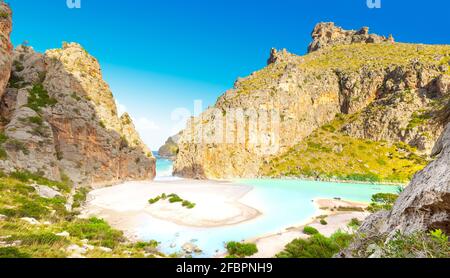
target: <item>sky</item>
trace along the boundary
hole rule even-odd
[[[381,0],[381,7],[369,9],[366,0],[177,0],[80,0],[82,7],[70,9],[66,0],[8,0],[14,11],[12,41],[16,46],[27,40],[36,51],[43,52],[47,49],[60,48],[63,41],[79,43],[100,61],[104,77],[111,87],[121,112],[127,111],[133,118],[140,134],[151,149],[157,150],[169,136],[181,129],[187,112],[194,113],[194,100],[201,100],[203,108],[213,105],[217,97],[233,86],[235,80],[265,66],[271,48],[285,48],[289,51],[301,55],[305,54],[312,30],[316,23],[332,21],[346,29],[359,29],[363,26],[369,26],[372,32],[382,35],[393,34],[397,41],[436,44],[450,44],[450,30],[448,20],[449,0]]]

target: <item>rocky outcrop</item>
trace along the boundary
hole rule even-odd
[[[409,145],[412,149],[417,148],[420,154],[428,155],[442,128],[438,125],[433,124],[440,108],[448,97],[448,64],[450,60],[450,46],[415,45],[392,42],[388,39],[369,34],[367,29],[360,31],[346,31],[331,24],[319,24],[313,34],[313,41],[323,41],[327,28],[340,35],[331,35],[331,39],[325,43],[315,44],[322,51],[314,51],[304,56],[298,56],[285,51],[271,50],[267,67],[248,76],[237,80],[233,89],[224,93],[214,105],[198,117],[192,118],[180,139],[179,150],[174,166],[174,174],[188,177],[203,178],[259,177],[266,174],[261,169],[274,159],[286,153],[318,129],[333,121],[337,114],[351,115],[339,131],[347,136],[392,144],[401,142]],[[291,167],[297,167],[294,160]],[[337,47],[324,47],[331,44]]]
[[[65,43],[62,49],[49,50],[44,54],[36,53],[31,47],[19,46],[14,53],[14,64],[12,74],[16,79],[7,90],[0,103],[1,113],[5,123],[3,148],[5,153],[4,159],[0,161],[0,168],[7,172],[22,170],[38,173],[52,180],[60,180],[68,176],[76,185],[101,186],[128,180],[137,180],[152,179],[155,175],[155,160],[137,133],[129,115],[118,116],[113,96],[107,84],[103,81],[99,63],[79,45],[74,43]]]
[[[312,33],[313,40],[308,48],[308,52],[312,52],[327,47],[337,45],[351,44],[356,43],[374,43],[389,42],[393,43],[394,39],[391,34],[388,38],[374,34],[369,34],[369,27],[362,27],[359,31],[349,30],[345,30],[340,27],[335,26],[334,22],[329,22],[327,23],[320,23],[316,25]]]
[[[10,77],[12,62],[12,53],[13,47],[10,40],[10,34],[12,30],[12,13],[8,5],[2,2],[0,4],[0,98],[3,94]]]
[[[175,160],[179,150],[178,146],[181,135],[181,133],[178,134],[170,137],[166,140],[166,141],[164,145],[160,147],[158,151],[158,155],[161,157],[166,158],[171,160]]]
[[[364,237],[358,239],[347,249],[340,253],[340,257],[358,257],[371,255],[368,249],[368,242],[383,239],[389,240],[398,232],[408,235],[421,231],[426,232],[431,230],[440,229],[446,234],[450,234],[450,127],[449,123],[433,150],[433,155],[436,155],[436,159],[432,162],[422,171],[416,174],[409,186],[402,192],[391,211],[384,211],[371,215],[362,225],[358,232],[364,234]]]
[[[121,131],[120,133],[127,142],[128,145],[133,148],[137,148],[144,151],[145,154],[151,158],[152,154],[150,150],[145,144],[140,137],[133,123],[132,119],[128,113],[124,113],[120,118],[120,123]]]

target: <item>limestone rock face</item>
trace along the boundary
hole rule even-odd
[[[10,34],[12,30],[12,23],[11,16],[12,18],[12,13],[8,5],[2,2],[0,5],[0,97],[2,96],[7,85],[10,77],[11,68],[12,64],[12,55],[13,47],[10,40]]]
[[[450,125],[449,123],[437,143],[432,153],[438,157],[422,171],[416,174],[416,175],[410,184],[399,197],[391,211],[384,211],[371,215],[362,225],[359,232],[365,234],[365,238],[355,241],[348,249],[341,252],[340,257],[357,257],[366,254],[366,241],[379,238],[390,238],[398,231],[404,234],[410,234],[420,231],[427,231],[436,229],[440,229],[448,235],[450,232]]]
[[[334,120],[337,114],[351,115],[340,132],[352,137],[392,144],[401,142],[418,149],[421,155],[428,155],[442,130],[441,126],[433,124],[449,94],[449,73],[444,66],[450,59],[450,46],[419,45],[395,43],[388,39],[368,34],[368,29],[357,31],[346,31],[331,24],[319,24],[313,33],[314,40],[312,49],[321,48],[304,56],[298,56],[283,50],[271,50],[267,67],[248,76],[237,80],[234,87],[218,98],[217,102],[198,117],[192,118],[180,137],[179,150],[174,166],[174,173],[181,176],[197,178],[217,178],[258,177],[264,175],[261,169],[275,158],[287,152],[315,131]],[[329,37],[325,44],[321,42]]]
[[[181,133],[178,134],[168,138],[163,146],[162,145],[158,151],[159,156],[163,157],[168,159],[175,160],[176,157],[178,153],[179,148],[178,146],[181,135]]]
[[[445,99],[450,95],[448,75],[444,75],[436,68],[413,61],[410,65],[390,68],[383,73],[382,77],[378,75],[374,78],[367,77],[362,79],[371,82],[373,88],[363,89],[362,93],[369,91],[376,91],[377,97],[361,113],[359,117],[344,127],[344,132],[354,137],[369,139],[376,141],[384,140],[390,142],[404,142],[428,154],[430,153],[436,140],[442,131],[441,127],[434,124],[420,124],[420,122],[426,123],[437,111],[435,107],[438,99]],[[351,98],[359,97],[360,93],[355,96],[351,96]]]
[[[316,25],[312,33],[313,40],[308,48],[308,52],[313,52],[325,47],[336,45],[348,44],[357,43],[371,43],[390,42],[394,42],[392,35],[388,38],[381,36],[373,34],[369,34],[369,27],[362,27],[359,31],[349,30],[343,30],[342,28],[338,27],[332,22],[327,23],[320,23]]]
[[[65,175],[77,185],[102,186],[129,180],[139,180],[152,179],[155,175],[155,160],[137,133],[129,115],[124,115],[119,118],[113,96],[107,84],[103,81],[98,61],[84,50],[80,45],[73,43],[65,43],[62,49],[48,50],[44,55],[37,53],[30,47],[21,46],[16,49],[14,55],[14,64],[12,74],[17,77],[14,86],[7,89],[0,103],[1,113],[6,123],[4,134],[7,138],[3,145],[7,155],[0,163],[0,168],[7,172],[22,170],[39,173],[52,180],[59,180]]]
[[[132,120],[129,114],[128,113],[124,113],[120,118],[121,133],[128,143],[130,147],[141,149],[144,151],[147,156],[152,156],[152,153],[142,140],[136,130]]]

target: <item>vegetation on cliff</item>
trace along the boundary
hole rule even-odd
[[[414,174],[428,163],[433,145],[442,131],[438,118],[450,95],[450,46],[397,43],[390,38],[369,34],[367,27],[357,31],[347,31],[328,23],[321,23],[316,26],[313,37],[315,47],[307,55],[298,56],[285,51],[272,50],[267,66],[245,78],[238,78],[234,87],[219,97],[214,107],[191,121],[183,134],[174,168],[175,174],[197,178],[222,178],[266,176],[275,177],[305,177],[310,178],[405,183],[411,180]],[[233,121],[227,118],[233,109],[242,109],[244,114],[250,110],[267,111],[277,110],[280,122],[271,126],[269,120],[259,118],[257,125],[247,116],[244,123],[246,142],[209,142],[219,131],[214,129],[223,127],[228,137],[236,138],[241,132]],[[270,140],[278,141],[278,149],[263,144]],[[192,138],[202,138],[204,143],[192,142]],[[252,125],[263,126],[260,130],[251,130]]]
[[[50,258],[83,257],[91,258],[106,257],[159,257],[163,255],[158,252],[156,242],[148,242],[131,243],[126,240],[123,233],[112,228],[103,220],[94,218],[86,219],[79,219],[77,211],[69,211],[66,207],[70,189],[66,183],[51,181],[36,174],[17,172],[10,176],[1,174],[0,179],[0,258]],[[53,197],[41,195],[36,186],[44,187],[57,193]]]
[[[267,163],[262,166],[262,174],[271,177],[311,177],[321,179],[351,180],[369,182],[384,182],[405,183],[409,181],[416,172],[424,168],[428,162],[427,158],[417,153],[417,150],[403,143],[397,143],[379,142],[351,137],[341,131],[342,126],[353,116],[339,114],[334,121],[317,130],[300,143],[281,155],[270,159]]]

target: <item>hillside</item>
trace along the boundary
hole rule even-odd
[[[174,166],[175,174],[186,177],[203,178],[225,178],[271,176],[292,176],[403,182],[408,181],[416,171],[424,167],[434,144],[443,129],[442,124],[436,119],[449,97],[450,71],[450,46],[395,43],[392,37],[388,38],[370,34],[366,27],[358,31],[346,31],[329,23],[321,23],[314,28],[311,52],[304,56],[298,56],[285,51],[272,50],[267,67],[246,77],[237,80],[233,89],[220,96],[216,104],[198,117],[191,120],[180,139],[179,152]],[[235,111],[240,109],[243,126],[239,127]],[[356,152],[356,149],[371,149],[375,145],[378,152]],[[321,158],[329,159],[330,164],[323,164]],[[305,144],[309,146],[306,153]]]
[[[128,180],[143,180],[152,179],[155,175],[155,159],[140,138],[129,115],[125,114],[119,117],[113,95],[108,85],[103,79],[100,66],[97,60],[77,43],[64,43],[62,48],[49,50],[42,54],[35,52],[31,46],[22,45],[13,50],[8,38],[12,27],[11,11],[6,4],[1,4],[0,30],[2,38],[1,50],[0,91],[0,170],[6,173],[24,172],[34,174],[56,181],[69,180],[76,186],[101,186],[113,184]]]

